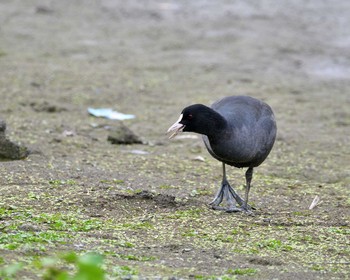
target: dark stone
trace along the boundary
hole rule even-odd
[[[0,121],[0,134],[5,132],[6,129],[6,125],[5,121],[1,120]]]
[[[143,143],[141,139],[136,135],[127,127],[122,123],[118,123],[118,125],[114,126],[111,130],[109,134],[107,139],[113,144],[141,144]]]
[[[56,113],[67,111],[67,109],[63,107],[59,106],[55,104],[52,104],[46,101],[42,101],[44,102],[34,102],[30,103],[30,105],[34,111],[39,112]]]
[[[269,258],[268,258],[253,257],[248,260],[251,264],[267,266],[278,266],[284,264],[280,261],[275,259]]]
[[[40,6],[42,5],[38,6],[35,8],[35,12],[38,14],[50,14],[54,13],[54,10],[49,7],[45,6]]]
[[[37,232],[42,230],[38,227],[34,225],[30,224],[23,224],[19,226],[18,229],[24,231],[26,231]]]
[[[11,160],[23,159],[29,155],[29,151],[26,146],[22,146],[7,139],[5,133],[6,128],[6,124],[4,120],[0,120],[0,158],[3,159],[13,159]]]

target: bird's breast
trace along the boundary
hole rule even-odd
[[[210,139],[206,136],[203,136],[203,140],[208,151],[213,157],[217,159],[230,165],[241,165],[245,166],[245,163],[251,162],[254,158],[254,150],[249,140],[241,142],[233,139],[225,139],[224,136],[219,139]]]

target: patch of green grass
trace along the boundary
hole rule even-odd
[[[320,241],[315,239],[316,238],[312,236],[307,234],[295,234],[288,237],[288,241],[292,243],[294,242],[296,244],[301,244],[316,245],[320,244]]]
[[[202,210],[203,209],[195,208],[191,208],[193,209],[185,210],[179,210],[174,213],[167,215],[166,217],[170,219],[195,219],[200,217]]]
[[[120,225],[116,226],[119,228],[126,229],[138,230],[145,229],[154,229],[154,227],[150,222],[146,221],[142,222],[143,221],[138,221],[136,222],[124,223]]]
[[[350,235],[350,229],[345,227],[332,227],[328,229],[328,232],[333,233],[339,234]]]
[[[115,266],[113,269],[112,276],[116,277],[116,279],[119,279],[124,277],[129,277],[134,275],[138,275],[139,272],[138,271],[136,268],[132,268],[128,266]],[[128,279],[130,278],[126,278]]]
[[[171,185],[160,185],[159,188],[162,189],[166,190],[167,189],[179,189],[179,187]]]
[[[310,216],[310,212],[296,211],[294,211],[293,214],[295,216]]]
[[[120,241],[122,242],[118,242],[118,246],[120,246],[126,248],[132,248],[136,246],[133,244],[133,243],[125,241]]]
[[[236,269],[231,269],[227,270],[227,273],[231,275],[245,275],[252,276],[256,274],[257,273],[257,269],[251,268],[238,268]]]
[[[311,269],[317,271],[321,271],[325,270],[325,267],[319,264],[316,264],[312,265]]]
[[[191,191],[190,196],[194,197],[201,196],[211,195],[212,193],[211,191],[203,189],[195,189]]]
[[[40,195],[38,194],[33,193],[35,192],[29,192],[27,195],[28,198],[32,200],[36,200],[40,199]]]
[[[218,241],[220,241],[226,243],[233,243],[237,241],[235,237],[236,236],[233,236],[225,234],[219,234],[215,236],[215,240]]]
[[[240,228],[235,228],[229,232],[231,233],[229,234],[236,235],[240,234],[249,236],[250,235],[249,231],[246,231],[244,227],[243,229],[242,227]]]
[[[54,242],[58,242],[64,244],[67,238],[71,237],[65,233],[47,231],[44,232],[28,232],[6,233],[2,233],[0,236],[0,248],[14,250],[22,246],[35,246],[38,248],[37,244],[50,244]],[[41,249],[45,249],[42,246]]]
[[[71,253],[65,254],[58,257],[49,257],[41,259],[38,263],[37,268],[43,272],[43,279],[68,280],[104,280],[106,275],[104,269],[102,268],[104,257],[98,254],[92,253],[88,253],[80,256],[73,252]],[[69,270],[67,269],[67,265],[73,266],[73,269]]]
[[[52,179],[48,181],[51,186],[58,187],[56,186],[71,185],[75,185],[77,184],[75,180],[70,179],[66,180]]]
[[[12,211],[14,209],[10,209],[7,207],[0,207],[0,217],[3,218],[5,216],[9,216],[9,215]]]
[[[127,189],[126,191],[125,189],[125,193],[131,195],[136,195],[142,193],[143,190],[141,189],[134,189],[136,190],[131,189]]]
[[[235,280],[238,278],[234,275],[223,275],[219,276],[215,275],[210,276],[198,275],[194,275],[194,279],[203,280],[219,280],[217,279],[224,280]]]
[[[13,263],[4,267],[0,268],[0,278],[8,280],[13,279],[18,279],[17,274],[22,270],[29,269],[37,275],[43,275],[39,279],[64,280],[102,280],[106,279],[106,272],[102,267],[103,265],[104,257],[95,253],[87,253],[83,255],[78,255],[73,252],[69,253],[61,254],[55,257],[46,257],[34,260],[30,268],[25,266],[23,263]]]
[[[47,224],[51,230],[55,230],[64,231],[85,232],[102,228],[102,222],[98,219],[83,219],[80,217],[72,214],[68,215],[60,214],[61,213],[52,214],[42,213],[32,217],[31,220],[42,224]]]
[[[185,230],[181,235],[184,237],[191,237],[196,236],[198,235],[198,231],[193,229],[187,229],[189,230]]]
[[[135,246],[135,244],[129,241],[125,240],[124,241],[122,236],[121,238],[115,239],[116,238],[108,239],[110,238],[104,239],[99,239],[99,241],[107,246],[109,246],[113,248],[119,247],[126,248],[134,248]],[[115,253],[115,251],[111,252],[109,251],[105,251],[103,252],[107,255],[114,255]]]
[[[69,214],[54,213],[56,214],[46,213],[35,214],[29,210],[25,211],[9,210],[4,208],[0,208],[0,217],[3,219],[7,219],[11,220],[12,224],[7,226],[7,229],[16,229],[19,225],[23,223],[38,224],[43,224],[49,227],[49,231],[50,230],[84,232],[100,229],[103,227],[103,223],[100,219],[94,218],[86,219],[80,216],[73,213]]]
[[[350,196],[345,202],[346,205],[349,206],[350,206]]]
[[[292,249],[293,248],[289,245],[283,244],[281,240],[275,239],[269,239],[258,242],[254,245],[259,248],[265,248],[269,250],[278,251],[291,251]]]
[[[128,254],[130,255],[119,254],[115,254],[116,257],[120,259],[126,260],[137,261],[143,262],[156,260],[156,257],[150,256],[139,256]]]
[[[11,280],[9,279],[14,279],[14,276],[23,268],[23,264],[21,263],[14,263],[7,266],[3,267],[0,268],[0,279]]]
[[[217,277],[213,276],[208,276],[198,275],[194,275],[193,279],[194,278],[195,279],[202,280],[217,279]]]

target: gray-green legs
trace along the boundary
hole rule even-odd
[[[244,202],[242,206],[245,210],[249,210],[250,206],[248,204],[248,199],[251,183],[252,178],[253,174],[253,167],[249,167],[245,174],[246,180],[245,194],[245,198]]]
[[[250,211],[251,207],[247,204],[250,187],[251,180],[252,178],[253,168],[249,168],[246,173],[246,183],[247,183],[246,187],[245,200],[243,200],[229,184],[227,180],[225,164],[223,162],[223,178],[222,182],[221,187],[217,194],[213,200],[210,204],[214,210],[222,210],[228,212],[237,212],[241,211],[246,212],[251,214],[252,212]],[[225,197],[225,199],[227,202],[227,207],[219,206]],[[237,207],[236,204],[237,203],[242,207]]]

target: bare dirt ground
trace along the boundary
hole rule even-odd
[[[350,247],[350,166],[350,5],[349,1],[219,1],[34,1],[10,1],[0,0],[0,117],[6,120],[8,137],[29,147],[33,153],[24,161],[0,161],[0,265],[5,266],[18,261],[26,264],[17,279],[38,279],[41,273],[34,264],[37,259],[64,251],[97,252],[105,255],[105,268],[113,279],[129,276],[144,278],[251,279],[349,279]],[[217,212],[206,207],[218,189],[221,179],[221,164],[209,156],[199,137],[168,140],[164,132],[177,118],[183,107],[193,103],[209,104],[225,95],[247,94],[264,100],[274,109],[278,126],[278,138],[272,153],[264,164],[256,169],[250,199],[256,209],[255,216]],[[131,145],[112,145],[107,140],[108,130],[116,121],[95,118],[87,114],[87,107],[110,107],[125,113],[135,114],[137,118],[123,122],[142,138],[145,144]],[[229,181],[243,193],[244,170],[228,168]],[[311,211],[307,209],[315,195],[319,195],[323,202]],[[200,155],[205,161],[196,160]]]

